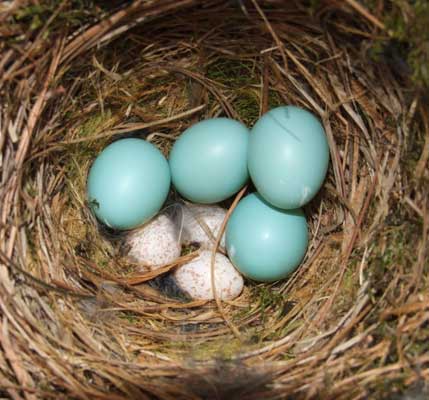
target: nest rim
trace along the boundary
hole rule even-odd
[[[367,271],[374,242],[384,235],[383,222],[403,189],[401,156],[409,140],[411,121],[418,110],[418,101],[405,98],[401,84],[387,66],[362,62],[353,46],[340,39],[361,33],[382,26],[360,10],[359,33],[332,21],[335,30],[324,34],[321,14],[311,18],[301,7],[268,2],[263,8],[255,0],[238,8],[213,0],[202,6],[193,0],[164,1],[161,5],[134,1],[70,37],[53,40],[50,51],[40,58],[32,77],[46,76],[41,85],[31,83],[22,89],[6,81],[28,108],[5,110],[6,121],[14,119],[18,145],[2,154],[9,173],[4,180],[4,215],[8,206],[10,214],[2,234],[7,244],[1,251],[3,292],[15,298],[9,306],[0,301],[5,316],[0,337],[8,372],[3,378],[9,396],[21,391],[26,398],[49,395],[59,388],[75,398],[217,398],[291,395],[304,398],[360,398],[386,379],[397,380],[404,368],[404,360],[388,362],[388,352],[392,342],[386,337],[378,338],[377,322],[396,314],[398,306],[383,310],[385,294],[374,295],[374,270]],[[148,274],[139,274],[117,255],[108,230],[98,233],[100,227],[85,205],[85,178],[92,158],[106,144],[136,130],[166,153],[185,127],[202,118],[223,115],[249,123],[275,104],[301,105],[317,114],[324,124],[330,146],[331,164],[323,190],[306,209],[311,235],[308,253],[300,268],[287,281],[271,284],[247,283],[247,289],[237,300],[225,302],[184,301],[166,296],[145,282],[178,267],[176,263]],[[410,198],[410,207],[423,221],[416,226],[416,259],[412,266],[413,273],[423,275],[428,220],[418,201]],[[425,302],[415,283],[404,284],[403,304]],[[354,18],[356,10],[348,4],[336,11],[343,17]],[[422,351],[409,365],[428,365],[429,359]],[[242,23],[236,27],[220,22],[226,14]],[[193,251],[179,259],[179,264],[196,256]],[[403,318],[417,324],[406,310]],[[144,60],[135,65],[136,53]],[[219,14],[210,22],[209,13]],[[233,78],[224,72],[234,69]],[[149,38],[140,37],[147,30]]]

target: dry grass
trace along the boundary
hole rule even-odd
[[[429,379],[428,193],[429,117],[421,96],[408,90],[386,64],[370,62],[367,56],[368,38],[386,35],[382,22],[355,1],[340,2],[322,1],[314,14],[298,2],[262,1],[239,2],[182,0],[137,1],[111,12],[96,7],[86,10],[66,1],[37,11],[37,21],[23,13],[33,2],[8,2],[0,11],[6,39],[0,43],[0,147],[1,151],[0,280],[0,394],[12,398],[147,399],[294,398],[353,399],[386,397]],[[85,178],[92,159],[109,141],[132,132],[152,141],[167,154],[173,142],[188,125],[206,117],[226,115],[252,124],[265,109],[280,104],[296,104],[314,111],[324,123],[331,149],[331,166],[323,191],[306,209],[311,231],[310,249],[302,266],[290,279],[272,285],[248,283],[239,299],[220,304],[170,297],[146,283],[153,275],[142,275],[121,257],[116,244],[107,239],[111,232],[100,232],[85,204]],[[179,264],[193,256],[192,252],[179,259]],[[161,273],[177,266],[169,265]]]

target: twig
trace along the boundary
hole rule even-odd
[[[86,142],[93,141],[137,130],[151,128],[158,126],[164,125],[177,120],[183,119],[200,111],[207,106],[204,104],[196,107],[190,110],[185,111],[173,116],[169,117],[159,120],[146,123],[130,123],[111,130],[98,135],[95,135],[87,138],[71,139],[73,140],[64,141],[60,144],[67,145]]]
[[[346,0],[347,3],[355,10],[363,16],[374,25],[382,30],[386,30],[386,28],[384,24],[377,18],[366,10],[358,1],[354,0]]]
[[[241,340],[241,336],[238,330],[231,320],[227,317],[224,311],[223,307],[216,290],[215,275],[215,261],[218,247],[219,247],[225,228],[230,216],[234,210],[240,200],[245,193],[247,189],[247,185],[240,190],[240,191],[236,196],[231,206],[227,212],[222,224],[217,235],[216,241],[213,247],[211,257],[211,283],[213,295],[220,313],[225,321],[232,331],[237,338]]]
[[[415,170],[415,178],[420,180],[426,170],[427,171],[428,166],[429,154],[429,115],[427,111],[425,106],[421,104],[420,107],[420,112],[422,117],[424,128],[424,133],[425,131],[423,150],[417,163]]]

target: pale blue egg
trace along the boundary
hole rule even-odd
[[[253,193],[242,199],[234,210],[228,222],[226,230],[226,245],[228,254],[233,264],[243,275],[256,281],[271,282],[285,278],[298,267],[305,255],[308,245],[308,230],[305,215],[301,209],[285,210],[276,208],[267,202],[258,193]]]
[[[214,118],[199,122],[183,132],[172,148],[169,159],[173,184],[180,194],[192,202],[207,204],[219,202],[231,196],[243,187],[248,179],[247,158],[249,131],[246,126],[235,120],[224,118]]]
[[[124,230],[133,228],[147,221],[160,210],[167,197],[170,186],[170,174],[168,162],[160,151],[153,145],[145,140],[134,138],[129,138],[116,141],[105,148],[98,156],[91,167],[88,177],[87,186],[87,197],[92,210],[101,222],[112,228]]]
[[[311,113],[303,109],[293,106],[282,106],[271,110],[262,116],[252,128],[249,143],[248,167],[251,178],[259,193],[268,201],[277,207],[285,209],[292,209],[300,207],[306,204],[316,195],[323,183],[327,172],[329,161],[329,148],[325,132],[319,120]]]

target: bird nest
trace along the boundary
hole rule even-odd
[[[316,7],[299,2],[257,1],[137,0],[131,3],[111,2],[109,11],[96,4],[85,10],[72,2],[6,3],[0,15],[6,39],[0,44],[1,213],[0,236],[0,395],[16,399],[155,399],[228,399],[291,398],[356,399],[387,396],[410,385],[418,385],[429,377],[428,330],[427,195],[428,119],[418,94],[404,88],[407,81],[382,58],[375,62],[370,58],[369,38],[387,36],[383,23],[354,1],[335,2],[323,1]],[[330,147],[331,163],[325,183],[317,197],[305,208],[311,240],[305,261],[289,279],[268,285],[247,281],[243,292],[235,301],[190,301],[178,296],[163,277],[195,254],[189,247],[176,263],[145,274],[121,255],[117,245],[97,225],[86,204],[85,189],[88,169],[97,154],[111,141],[131,134],[148,139],[167,155],[173,143],[188,126],[204,118],[227,115],[251,126],[264,111],[281,104],[297,105],[312,111],[323,121]]]

